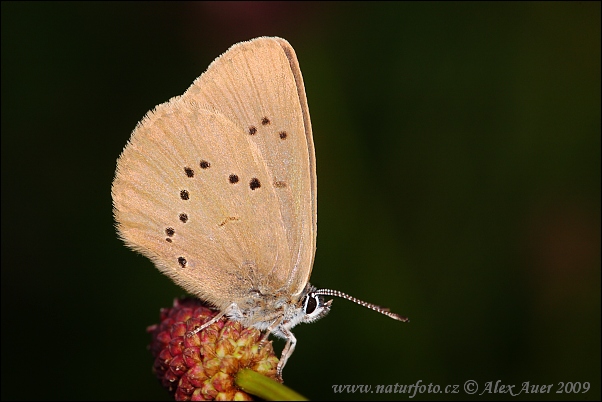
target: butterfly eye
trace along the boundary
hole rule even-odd
[[[309,323],[321,318],[327,314],[330,310],[331,300],[325,303],[323,297],[319,295],[313,293],[309,293],[305,298],[303,306],[303,310],[305,313],[303,320],[303,322]]]
[[[306,314],[310,315],[314,312],[318,305],[319,300],[317,296],[312,295],[308,295],[308,296],[305,303],[304,310]]]

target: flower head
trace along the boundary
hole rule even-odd
[[[161,310],[161,323],[150,326],[147,330],[152,336],[150,349],[155,359],[153,369],[163,386],[174,395],[176,400],[250,400],[251,396],[236,387],[235,380],[238,371],[247,368],[277,380],[276,369],[278,360],[269,341],[260,349],[260,331],[254,328],[244,328],[239,322],[223,319],[219,320],[192,336],[191,332],[216,316],[218,312],[210,309],[200,300],[193,298],[175,299],[173,307]]]

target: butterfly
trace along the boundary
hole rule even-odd
[[[221,313],[197,330],[204,328],[224,316],[266,332],[287,340],[277,370],[279,376],[295,348],[296,339],[291,330],[296,324],[318,320],[329,312],[332,300],[325,301],[324,296],[343,297],[400,321],[408,319],[378,306],[364,302],[338,291],[313,287],[309,282],[316,249],[317,217],[317,193],[316,162],[310,117],[303,80],[295,52],[285,39],[274,37],[262,37],[236,44],[216,59],[185,93],[157,106],[138,123],[118,160],[112,191],[114,214],[118,234],[128,246],[151,259],[158,269],[187,291],[215,307]]]

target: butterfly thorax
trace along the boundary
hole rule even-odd
[[[308,283],[302,293],[296,297],[292,297],[285,292],[278,292],[274,294],[266,294],[254,289],[243,303],[232,303],[228,309],[226,314],[229,318],[240,322],[245,326],[251,326],[263,331],[267,330],[282,338],[287,338],[285,332],[302,322],[312,322],[326,315],[330,308],[331,301],[325,302],[322,296],[314,295],[315,288]]]

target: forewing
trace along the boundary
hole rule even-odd
[[[290,254],[290,260],[278,268],[288,273],[284,284],[280,277],[272,277],[274,288],[285,288],[293,295],[299,295],[309,279],[315,254],[317,207],[315,157],[311,126],[303,81],[295,53],[289,43],[280,38],[264,37],[236,44],[211,64],[206,72],[196,80],[183,96],[203,109],[222,114],[231,121],[256,145],[268,171],[270,186],[275,189],[279,211],[286,234],[284,239]],[[260,206],[264,215],[277,214],[267,205]],[[268,266],[261,266],[264,273],[274,275]]]
[[[286,287],[293,294],[297,295],[303,290],[311,273],[316,245],[316,171],[313,139],[303,80],[295,52],[288,42],[280,38],[263,37],[234,45],[212,63],[204,74],[198,78],[183,96],[199,104],[200,108],[222,113],[248,135],[257,146],[270,176],[270,184],[275,188],[286,233],[286,241],[291,257],[289,265],[280,267],[288,272]]]

